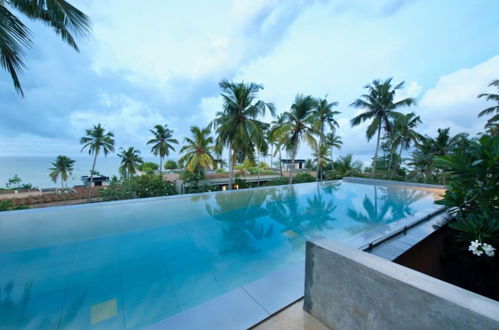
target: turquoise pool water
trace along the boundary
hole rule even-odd
[[[409,217],[425,215],[435,209],[436,194],[431,191],[343,182],[328,182],[177,197],[0,213],[0,328],[75,329],[132,329],[153,323],[263,276],[285,265],[304,260],[305,241],[315,236],[324,236],[339,240],[345,240],[379,226]]]

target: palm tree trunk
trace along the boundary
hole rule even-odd
[[[389,172],[390,174],[391,165],[392,167],[393,156],[393,152],[394,151],[390,150],[390,156],[388,166],[385,174],[386,176]]]
[[[377,158],[379,147],[380,141],[381,123],[381,121],[378,128],[377,138],[377,142],[374,156],[372,169],[371,174],[371,178],[375,177],[374,176],[377,162]]]
[[[403,149],[403,142],[402,142],[399,150],[398,157],[399,155],[400,165],[402,161],[401,156]],[[395,173],[395,171],[397,167],[395,166],[394,166],[391,173],[389,179],[390,177],[390,181],[391,180]]]
[[[162,162],[162,158],[160,155],[160,168],[159,169],[161,177],[162,175],[162,168],[163,170]]]
[[[229,183],[228,190],[232,190],[233,180],[233,173],[234,167],[233,156],[233,152],[230,144],[229,147]]]
[[[279,161],[280,175],[281,179],[283,177],[282,164],[281,150],[279,148]]]
[[[296,148],[293,148],[291,162],[291,166],[289,170],[289,179],[288,183],[291,184],[292,184],[293,172],[295,165],[296,152]]]
[[[331,179],[334,175],[334,164],[333,151],[333,147],[331,147],[331,168],[332,166],[331,175]]]
[[[94,158],[92,168],[90,175],[90,181],[88,182],[87,189],[88,196],[87,197],[87,202],[90,202],[91,198],[91,187],[93,179],[93,177],[95,169],[96,162],[97,156],[97,151],[94,156]]]
[[[257,153],[257,179],[258,181],[257,186],[260,186],[260,174],[259,153]]]
[[[272,164],[273,160],[273,144],[271,144],[270,160],[270,168],[272,171],[273,162]]]

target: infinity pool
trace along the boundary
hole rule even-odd
[[[326,182],[267,188],[97,204],[0,213],[0,328],[75,329],[133,329],[153,323],[268,274],[277,269],[304,259],[305,240],[317,236],[324,236],[338,240],[346,240],[382,225],[410,217],[424,216],[437,208],[434,204],[437,194],[427,190],[343,182]]]

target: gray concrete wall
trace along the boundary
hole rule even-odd
[[[492,329],[499,329],[499,303],[484,297],[375,256],[326,239],[307,242],[306,255],[305,292],[304,309],[332,329]]]

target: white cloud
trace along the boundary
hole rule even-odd
[[[435,87],[430,89],[425,92],[420,102],[420,109],[416,109],[423,121],[422,128],[426,134],[435,135],[437,128],[451,127],[453,134],[464,132],[474,135],[483,129],[485,118],[477,118],[478,113],[489,105],[484,99],[478,99],[477,95],[488,91],[493,92],[488,87],[489,83],[498,77],[499,71],[499,55],[470,68],[464,68],[457,71],[440,77]]]

